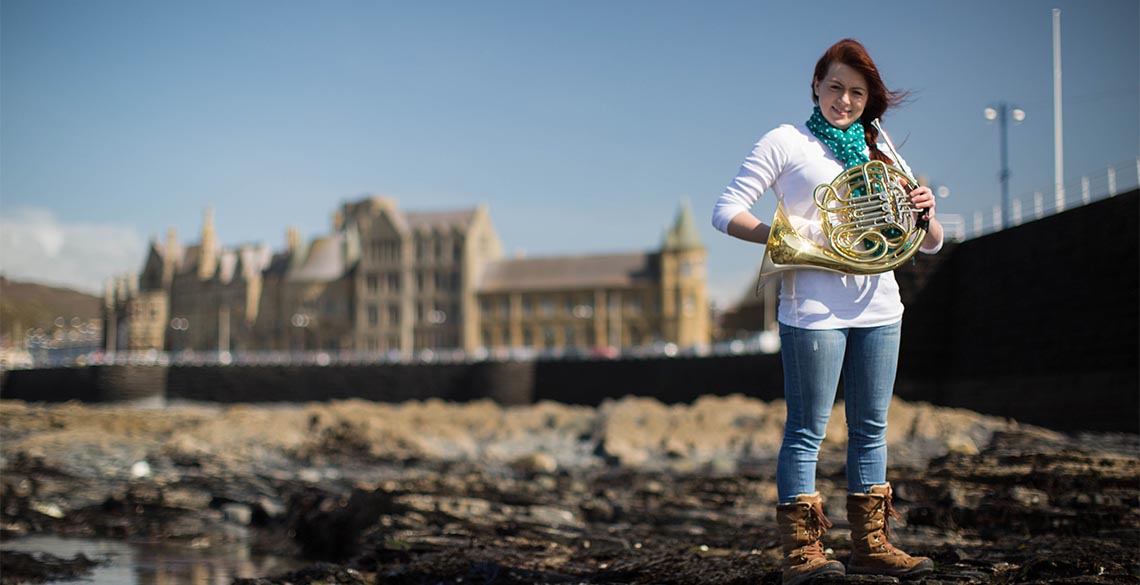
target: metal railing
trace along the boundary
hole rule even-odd
[[[1083,175],[1077,179],[1066,182],[1061,190],[1055,190],[1051,187],[1021,194],[1011,199],[1012,220],[1010,224],[1015,226],[1118,195],[1140,187],[1140,157],[1134,160],[1120,162]],[[1003,226],[1002,210],[1000,204],[995,204],[991,209],[977,210],[970,214],[938,214],[945,231],[947,239],[953,241],[964,241],[1002,230]]]
[[[24,354],[23,359],[10,359],[0,365],[1,370],[97,366],[316,366],[406,364],[458,364],[487,361],[588,360],[634,359],[719,356],[766,353],[773,353],[779,350],[778,336],[760,334],[747,339],[688,346],[665,342],[617,348],[609,346],[590,348],[571,347],[538,349],[524,347],[465,350],[459,349],[423,349],[408,353],[396,351],[380,352],[345,350],[220,351],[214,350],[169,352],[156,350],[118,351],[114,352],[94,351],[78,355],[55,353]]]

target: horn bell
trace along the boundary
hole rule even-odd
[[[849,273],[849,263],[841,256],[832,251],[822,247],[799,234],[794,228],[789,220],[783,202],[780,202],[777,207],[761,264],[757,287],[757,294],[765,286],[780,277],[784,271],[799,269],[811,268],[841,273]]]

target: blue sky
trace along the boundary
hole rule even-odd
[[[1005,99],[1027,111],[1026,121],[1010,129],[1011,191],[1016,197],[1051,188],[1053,180],[1052,7],[1062,9],[1066,182],[1136,158],[1140,150],[1140,10],[1136,1],[880,2],[854,13],[850,2],[498,2],[203,2],[3,0],[0,9],[0,268],[8,277],[56,282],[95,291],[111,273],[139,270],[147,239],[174,227],[183,241],[197,240],[204,208],[213,206],[222,243],[263,242],[282,248],[287,226],[296,224],[307,237],[326,234],[337,204],[373,193],[395,196],[406,210],[488,206],[507,251],[533,256],[651,249],[684,198],[693,206],[710,254],[710,290],[722,306],[747,291],[763,248],[729,239],[708,224],[712,205],[758,137],[780,123],[798,123],[810,115],[810,70],[826,46],[848,35],[862,40],[892,87],[912,91],[912,101],[883,120],[912,169],[951,189],[938,211],[968,216],[999,203],[998,128],[983,119],[982,109]],[[767,196],[754,212],[768,222],[775,203]],[[1136,184],[1136,170],[1118,180]]]

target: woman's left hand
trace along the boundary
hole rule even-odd
[[[912,205],[921,210],[925,210],[922,216],[923,220],[929,221],[934,219],[935,215],[936,198],[930,188],[925,186],[920,186],[909,193],[908,197]]]

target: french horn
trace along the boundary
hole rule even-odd
[[[825,270],[847,274],[864,275],[883,273],[902,265],[916,253],[927,232],[928,222],[920,218],[923,211],[910,203],[908,193],[919,185],[896,151],[893,144],[876,119],[871,123],[884,138],[896,166],[876,160],[842,171],[831,183],[818,185],[813,192],[814,202],[820,213],[820,226],[828,244],[822,246],[798,233],[790,221],[782,201],[778,204],[763,258],[757,285],[757,292],[783,271],[804,268]]]

